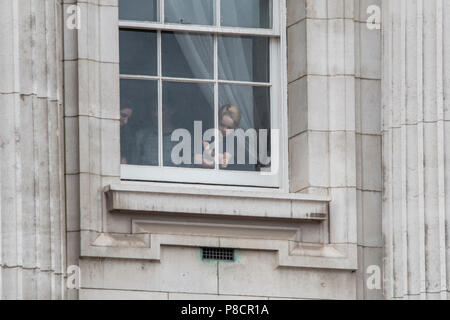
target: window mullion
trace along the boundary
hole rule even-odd
[[[215,0],[216,2],[215,1],[216,6],[215,10],[216,18],[216,26],[219,27],[221,26],[220,15],[221,13],[220,12],[221,0]]]
[[[165,22],[164,16],[165,14],[165,0],[159,0],[160,12],[160,22],[163,23]]]
[[[163,132],[162,123],[163,125],[162,116],[162,49],[161,32],[160,29],[157,33],[157,46],[158,80],[158,163],[160,167],[163,166]]]
[[[220,145],[221,141],[219,141],[219,132],[218,113],[219,105],[218,107],[219,102],[218,95],[219,92],[218,87],[218,36],[216,33],[214,36],[214,81],[215,79],[214,86],[214,117],[215,147],[215,169],[218,170],[219,168],[219,161]]]

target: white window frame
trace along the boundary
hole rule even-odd
[[[218,153],[216,153],[216,169],[209,169],[174,167],[163,167],[160,159],[159,166],[145,166],[121,164],[120,180],[163,182],[196,183],[203,184],[244,186],[276,188],[282,191],[289,191],[288,179],[287,112],[286,48],[286,8],[285,0],[272,0],[272,29],[231,27],[220,27],[220,0],[215,0],[215,16],[216,26],[192,25],[164,23],[164,0],[159,0],[159,22],[148,22],[124,20],[119,20],[119,29],[135,29],[157,31],[158,55],[158,76],[141,76],[120,74],[120,79],[127,79],[158,80],[158,122],[160,129],[162,125],[162,81],[167,80],[193,83],[197,82],[210,83],[214,84],[214,96],[215,104],[214,108],[215,128],[218,128],[218,84],[239,84],[263,86],[270,86],[270,103],[271,129],[278,129],[278,135],[272,136],[271,145],[272,161],[271,168],[272,172],[261,172],[222,170],[218,170]],[[195,33],[206,33],[214,35],[214,79],[210,80],[163,77],[161,67],[161,31],[173,31]],[[217,61],[218,35],[241,35],[266,36],[270,38],[270,83],[260,83],[222,80],[218,80]],[[159,158],[162,158],[162,134],[159,129]],[[279,143],[274,143],[275,139]]]

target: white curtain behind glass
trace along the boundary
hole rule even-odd
[[[227,54],[225,50],[220,53],[222,59],[219,59],[219,69],[226,70],[238,70],[239,74],[233,74],[227,80],[243,80],[245,79],[238,79],[244,75],[249,78],[245,80],[252,81],[253,73],[253,63],[251,58],[253,54],[252,41],[243,42],[238,36],[232,41],[233,47],[233,55]],[[212,64],[214,57],[210,47],[201,37],[190,37],[183,33],[175,33],[175,36],[188,63],[192,70],[200,68],[195,74],[206,74],[210,71],[206,69]],[[254,128],[253,113],[253,97],[252,90],[232,90],[230,86],[224,86],[224,90],[229,101],[220,101],[219,109],[223,104],[232,103],[238,105],[242,113],[242,119],[240,125],[242,129]],[[185,16],[190,17],[195,21],[207,21],[211,13],[208,6],[199,5],[195,5],[195,1],[172,1],[165,1],[165,7],[179,17]],[[240,5],[242,11],[242,5],[246,6],[244,11],[251,12],[259,17],[259,10],[251,10],[252,2],[243,1]],[[231,4],[235,13],[238,8],[232,1]],[[203,92],[207,96],[213,94],[213,92]],[[202,88],[203,91],[212,89]],[[225,73],[230,76],[230,71]],[[209,57],[206,61],[203,57]]]

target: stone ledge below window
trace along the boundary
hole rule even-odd
[[[299,219],[324,221],[328,219],[328,207],[330,199],[328,197],[304,194],[293,194],[268,191],[241,191],[193,186],[156,184],[139,185],[115,184],[107,186],[104,191],[107,199],[107,207],[110,212],[161,212],[235,216]]]
[[[317,268],[355,270],[357,266],[356,244],[349,243],[337,244],[328,243],[328,215],[329,201],[328,197],[299,194],[289,194],[264,191],[244,190],[240,191],[202,186],[190,186],[153,183],[146,184],[112,184],[104,189],[110,214],[145,213],[139,219],[132,219],[132,234],[121,234],[105,232],[81,231],[81,257],[87,257],[149,260],[158,262],[164,246],[194,247],[225,247],[243,250],[271,251],[277,253],[278,267]],[[311,229],[317,238],[317,242],[311,242]],[[307,228],[314,225],[314,229]]]
[[[146,260],[160,262],[161,252],[164,246],[189,247],[212,247],[231,248],[239,250],[270,251],[277,253],[277,267],[309,268],[316,269],[357,270],[357,248],[355,244],[324,244],[302,243],[294,241],[282,240],[232,238],[212,236],[202,236],[174,234],[146,234],[148,233],[126,235],[122,234],[100,233],[89,231],[81,231],[81,257]]]

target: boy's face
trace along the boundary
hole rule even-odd
[[[221,120],[219,124],[219,129],[223,135],[226,135],[226,131],[235,128],[235,124],[233,119],[228,115],[224,115]]]
[[[121,109],[120,114],[120,125],[121,127],[127,124],[133,112],[134,111],[130,108],[123,108],[125,109]]]

